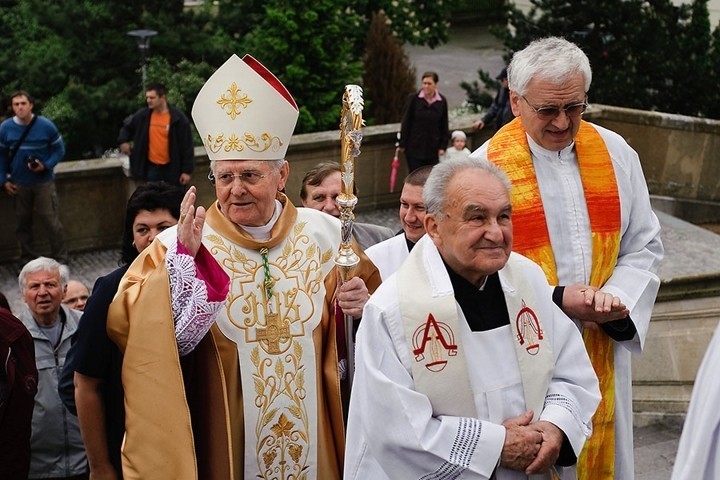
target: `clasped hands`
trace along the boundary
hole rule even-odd
[[[500,466],[507,469],[518,471],[523,471],[527,475],[540,474],[548,471],[558,459],[564,436],[561,430],[553,424],[547,421],[540,421],[532,422],[533,414],[532,410],[506,420],[502,424],[506,429],[505,440],[500,459]]]

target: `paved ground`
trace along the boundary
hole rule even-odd
[[[477,68],[482,68],[492,73],[497,72],[504,66],[500,43],[483,29],[474,27],[463,27],[452,32],[450,43],[432,50],[428,48],[410,47],[408,52],[420,75],[424,70],[436,70],[440,76],[440,90],[448,97],[451,107],[459,106],[465,98],[464,92],[459,86],[460,81],[471,81],[477,79]],[[635,446],[636,480],[669,480],[682,426],[675,421],[634,428]],[[663,240],[666,246],[666,258],[661,268],[661,277],[666,278],[682,272],[687,266],[687,258],[680,258],[679,253],[698,250],[708,253],[700,255],[694,267],[720,269],[720,259],[717,265],[708,265],[708,259],[714,259],[720,237],[704,235],[689,224],[660,216],[663,227]],[[82,280],[91,285],[97,277],[108,273],[117,267],[118,251],[107,250],[73,255],[70,262],[72,276]],[[16,311],[22,306],[17,283],[17,274],[21,266],[17,264],[0,265],[0,290],[7,295]],[[399,223],[395,209],[358,214],[358,221],[376,223],[398,229]]]
[[[434,49],[426,47],[406,46],[408,55],[415,67],[418,77],[418,89],[421,84],[421,74],[426,71],[436,71],[439,76],[439,90],[447,98],[450,109],[461,106],[466,97],[465,91],[460,87],[460,83],[464,81],[468,82],[479,81],[477,70],[481,68],[489,73],[494,78],[505,67],[505,62],[502,57],[504,53],[502,43],[487,31],[488,28],[464,25],[451,31],[449,42]]]

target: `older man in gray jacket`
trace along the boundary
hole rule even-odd
[[[38,387],[32,421],[30,479],[41,478],[87,478],[88,467],[77,419],[64,408],[58,393],[58,378],[71,345],[71,338],[76,330],[81,313],[61,305],[69,275],[68,267],[50,258],[40,257],[27,263],[19,273],[19,285],[26,306],[18,316],[33,337],[38,375]]]

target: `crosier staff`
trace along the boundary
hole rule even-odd
[[[353,210],[357,203],[357,198],[354,194],[354,167],[355,158],[359,156],[362,137],[361,129],[364,124],[362,117],[363,104],[362,87],[355,85],[346,85],[342,101],[342,108],[340,124],[341,148],[341,194],[336,197],[340,212],[341,230],[341,241],[337,255],[334,260],[338,268],[341,282],[345,282],[349,277],[354,267],[359,263],[360,259],[352,247],[352,232],[355,218]],[[352,376],[354,369],[354,358],[352,344],[352,317],[344,315],[345,338],[347,358],[347,376],[350,386],[352,383]]]

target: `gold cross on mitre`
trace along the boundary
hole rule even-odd
[[[249,54],[241,58],[233,54],[205,83],[198,94],[192,109],[192,116],[210,160],[275,160],[284,159],[299,115],[297,104],[283,84],[266,68]]]

